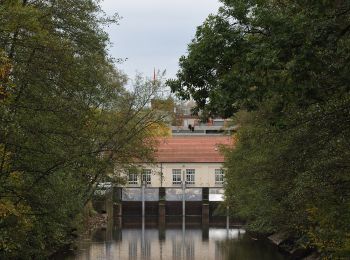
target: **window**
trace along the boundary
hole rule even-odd
[[[172,172],[172,184],[175,185],[181,184],[181,169],[173,169]]]
[[[195,184],[195,169],[186,169],[186,183],[189,184]]]
[[[142,179],[143,183],[147,184],[151,184],[151,169],[143,169],[142,174]]]
[[[138,184],[138,177],[137,173],[129,173],[128,178],[128,182],[130,185],[137,184]]]
[[[224,180],[224,173],[223,169],[215,169],[215,184],[223,184]]]

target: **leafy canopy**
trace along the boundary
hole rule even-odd
[[[102,27],[107,23],[115,22],[117,17],[106,17],[98,5],[99,1],[88,0],[62,1],[5,0],[0,2],[0,258],[10,258],[37,259],[46,258],[64,245],[73,240],[84,207],[91,197],[98,182],[110,180],[115,169],[132,163],[136,159],[150,158],[153,152],[151,126],[162,121],[155,111],[144,109],[156,93],[156,87],[147,81],[142,81],[133,93],[126,91],[123,86],[127,77],[114,68],[114,60],[107,56],[108,38]],[[122,180],[114,178],[115,183]]]
[[[349,162],[350,112],[350,85],[350,2],[345,0],[332,1],[252,0],[222,0],[223,5],[216,15],[210,15],[202,25],[198,27],[195,37],[188,46],[188,54],[180,58],[180,67],[176,78],[166,82],[183,99],[194,98],[199,108],[208,115],[231,116],[240,127],[236,135],[237,144],[235,148],[226,152],[226,187],[227,203],[233,208],[232,212],[248,221],[248,228],[260,232],[287,232],[298,246],[316,249],[331,258],[348,258],[350,254],[350,223],[349,219],[350,205],[350,166]]]

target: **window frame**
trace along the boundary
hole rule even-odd
[[[135,172],[129,172],[128,175],[128,184],[131,185],[138,185],[138,174]]]
[[[172,169],[172,185],[181,185],[182,183],[182,173],[181,169]],[[177,178],[177,180],[174,179]]]
[[[141,178],[142,182],[148,185],[151,185],[151,173],[152,173],[151,169],[143,169],[142,172]]]
[[[190,185],[194,185],[195,183],[195,169],[186,169],[186,184]]]
[[[220,169],[216,169],[214,170],[215,176],[215,184],[219,185],[223,185],[224,183],[224,171],[221,167]]]

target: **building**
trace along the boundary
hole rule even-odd
[[[140,171],[132,170],[127,174],[127,187],[141,187],[141,180],[148,187],[181,187],[184,180],[187,187],[222,187],[224,179],[224,173],[223,169],[224,157],[220,151],[221,147],[233,146],[233,141],[232,136],[214,135],[215,136],[197,135],[192,135],[178,136],[174,135],[169,137],[160,138],[158,144],[157,150],[154,163],[144,163],[140,164]]]
[[[177,126],[171,126],[172,135],[181,135],[179,136],[188,135],[192,136],[197,135],[222,135],[226,133],[230,136],[236,130],[236,126],[230,126],[230,121],[226,119],[217,118],[211,119],[207,122],[201,122],[197,117],[193,116],[182,116],[183,125]]]
[[[146,162],[139,163],[138,167],[134,167],[126,173],[126,187],[141,187],[142,183],[149,188],[166,187],[180,188],[185,183],[187,188],[196,187],[219,188],[223,186],[224,178],[224,171],[223,169],[224,157],[220,150],[221,146],[234,146],[232,134],[236,127],[232,126],[230,120],[218,118],[209,119],[205,123],[200,119],[198,115],[193,115],[192,111],[195,106],[194,101],[188,101],[177,105],[171,98],[164,100],[154,99],[151,103],[151,107],[167,116],[169,124],[169,134],[172,136],[160,137],[156,148],[155,159],[154,163]]]
[[[171,128],[172,135],[213,135],[232,134],[236,129],[236,127],[232,125],[231,119],[215,118],[210,118],[205,120],[202,118],[200,118],[201,112],[194,114],[192,112],[196,105],[194,101],[184,102],[176,105],[174,109],[175,112],[173,116],[174,118]]]
[[[172,131],[171,136],[159,137],[156,143],[156,149],[154,161],[137,163],[126,172],[120,173],[125,176],[126,182],[124,187],[116,187],[113,193],[117,202],[113,211],[117,217],[119,225],[127,223],[130,216],[144,216],[159,217],[159,223],[165,223],[165,217],[187,216],[200,217],[199,221],[205,225],[212,223],[227,223],[226,212],[216,212],[224,198],[224,156],[221,150],[226,147],[234,147],[234,140],[232,135],[226,135],[221,131],[222,125],[210,125],[202,127],[216,127],[219,132],[211,133],[197,133],[193,129],[188,133],[176,134]]]

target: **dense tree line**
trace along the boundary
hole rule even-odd
[[[216,15],[210,15],[202,25],[198,27],[195,37],[188,47],[188,54],[180,58],[180,68],[176,79],[168,80],[168,85],[182,98],[194,98],[205,115],[232,116],[240,127],[235,137],[237,141],[235,149],[226,152],[227,163],[226,184],[227,201],[232,207],[234,214],[246,219],[250,230],[267,233],[282,231],[290,235],[299,246],[316,249],[326,257],[345,258],[350,256],[350,51],[350,2],[346,0],[301,1],[283,0],[222,0],[223,5]]]
[[[145,109],[156,92],[157,84],[139,79],[132,94],[123,88],[127,78],[114,68],[115,61],[107,55],[108,37],[103,28],[106,24],[118,22],[118,17],[106,17],[95,0],[48,0],[1,0],[0,5],[0,258],[33,259],[45,258],[73,239],[73,234],[81,220],[81,213],[94,191],[97,182],[106,180],[117,167],[123,167],[135,159],[144,160],[152,155],[152,140],[149,129],[161,118],[150,109]]]

